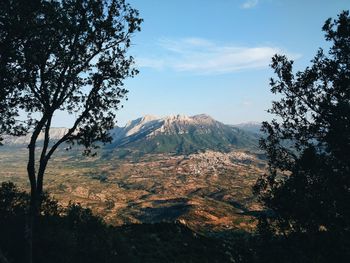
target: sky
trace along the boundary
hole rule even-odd
[[[124,81],[129,92],[128,100],[123,102],[124,108],[117,113],[118,125],[122,126],[128,121],[147,114],[162,116],[177,114],[192,115],[205,113],[224,123],[233,124],[251,121],[269,120],[273,117],[266,112],[274,98],[269,89],[269,79],[274,76],[269,64],[274,53],[284,54],[295,61],[295,70],[301,70],[308,65],[319,47],[328,47],[321,29],[325,20],[330,17],[334,18],[343,10],[350,9],[350,0],[129,0],[130,4],[140,12],[140,16],[144,19],[141,32],[134,35],[130,55],[134,56],[140,73],[135,78]],[[57,122],[58,126],[64,126],[63,122]]]

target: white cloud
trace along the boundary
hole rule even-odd
[[[155,58],[138,58],[137,61],[137,65],[140,67],[148,68],[152,68],[160,70],[164,68],[165,66],[165,62],[163,60]]]
[[[153,68],[158,70],[165,69],[171,69],[176,71],[196,73],[197,74],[221,74],[235,72],[243,70],[263,68],[268,67],[271,61],[271,57],[277,53],[282,53],[294,59],[299,57],[299,55],[293,54],[289,54],[280,48],[271,46],[259,46],[253,47],[239,46],[231,44],[219,44],[205,39],[197,38],[185,38],[183,39],[161,39],[158,44],[159,48],[154,48],[159,55],[151,54],[150,57],[141,57],[136,60],[139,67]]]
[[[246,9],[250,9],[254,7],[258,4],[258,0],[248,0],[242,4],[241,7],[241,8]]]

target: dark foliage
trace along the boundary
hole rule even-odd
[[[229,262],[229,254],[225,253],[225,248],[219,240],[206,238],[193,232],[184,226],[173,223],[167,223],[132,225],[117,227],[106,225],[102,219],[92,214],[91,210],[83,208],[77,204],[70,204],[67,208],[60,207],[56,201],[52,199],[46,194],[43,199],[41,211],[37,226],[37,233],[34,240],[33,262],[40,263],[62,263],[131,262],[218,262]],[[18,263],[25,262],[26,258],[23,252],[25,247],[24,232],[25,219],[28,203],[30,199],[28,194],[19,190],[13,183],[2,183],[0,187],[0,250],[9,262]]]
[[[124,0],[98,1],[85,0],[77,1],[51,1],[37,0],[29,1],[7,0],[0,2],[0,112],[2,120],[0,132],[10,134],[17,135],[25,133],[29,130],[49,130],[54,112],[61,110],[77,116],[76,122],[62,141],[70,141],[75,140],[87,147],[92,146],[95,141],[109,141],[107,131],[114,126],[115,110],[119,108],[120,101],[125,95],[127,91],[123,88],[123,81],[126,77],[133,76],[138,72],[132,67],[134,59],[126,54],[130,44],[132,34],[140,29],[141,20],[138,16],[138,11],[130,7]],[[16,120],[20,109],[28,113],[28,118],[24,121]],[[32,114],[36,112],[42,113],[39,117]]]
[[[326,40],[333,43],[327,55],[321,48],[312,61],[312,65],[304,70],[293,74],[292,62],[284,56],[277,55],[273,58],[271,66],[277,75],[277,79],[271,79],[271,92],[280,95],[281,100],[273,102],[270,112],[279,118],[263,124],[263,130],[267,135],[261,142],[261,147],[267,152],[269,172],[259,179],[255,188],[262,202],[273,216],[262,218],[260,222],[260,232],[270,235],[271,241],[281,246],[282,255],[278,255],[285,262],[343,262],[350,257],[349,245],[350,241],[350,81],[350,17],[348,11],[343,11],[336,20],[328,19],[323,28]]]
[[[59,145],[65,142],[82,144],[85,148],[85,153],[90,154],[98,141],[109,142],[111,138],[108,132],[115,124],[116,111],[128,91],[122,86],[125,78],[134,76],[138,72],[133,67],[133,58],[127,55],[132,34],[140,29],[141,20],[137,11],[123,0],[101,1],[84,0],[78,1],[47,1],[43,0],[25,1],[5,0],[0,3],[0,134],[22,135],[32,131],[29,146],[28,174],[31,185],[32,196],[39,196],[42,192],[43,176],[49,160]],[[64,111],[76,117],[73,126],[57,141],[50,143],[50,133],[51,123],[57,111]],[[37,140],[41,131],[45,132],[43,145],[38,153]],[[21,111],[28,114],[24,121],[18,118]],[[39,153],[37,171],[35,155]]]
[[[31,188],[30,215],[27,220],[28,262],[32,262],[33,230],[42,200],[44,175],[48,162],[55,151],[63,142],[84,145],[84,154],[94,154],[93,150],[97,147],[96,142],[110,142],[111,138],[108,131],[115,126],[116,112],[127,93],[123,83],[125,78],[135,76],[137,70],[133,68],[133,58],[127,55],[133,33],[140,30],[141,20],[137,11],[123,0],[80,0],[76,1],[68,0],[2,0],[0,4],[0,134],[21,135],[31,132],[31,138],[28,147],[28,159],[27,170]],[[50,127],[55,114],[61,110],[76,117],[73,124],[61,138],[54,142],[50,140]],[[41,132],[45,132],[42,147],[38,148],[37,141]],[[26,114],[25,120],[19,113]]]

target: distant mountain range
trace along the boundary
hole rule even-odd
[[[246,123],[242,123],[233,125],[233,126],[243,130],[246,131],[260,135],[261,134],[261,130],[262,123],[260,122],[244,122]]]
[[[175,115],[161,118],[148,115],[129,122],[123,127],[115,127],[111,132],[113,140],[111,144],[105,146],[105,150],[112,152],[122,157],[131,153],[139,155],[150,153],[161,153],[188,154],[205,150],[228,151],[233,148],[246,149],[257,149],[260,125],[259,123],[246,123],[235,125],[227,125],[215,120],[209,116],[204,114],[192,116]],[[4,145],[22,145],[29,144],[30,134],[22,137],[4,136]],[[68,128],[52,128],[50,132],[50,139],[56,140],[62,137]],[[43,134],[40,134],[39,140],[43,140]]]
[[[31,133],[29,133],[25,136],[21,136],[15,137],[17,136],[2,135],[3,139],[2,143],[6,146],[21,145],[25,145],[29,144],[31,136]],[[50,130],[50,139],[55,140],[57,140],[61,138],[68,130],[68,128],[58,128],[52,127]],[[43,141],[44,139],[44,134],[45,133],[41,132],[38,137],[38,141]]]

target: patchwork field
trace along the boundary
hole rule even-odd
[[[134,158],[118,159],[111,154],[101,153],[95,158],[82,157],[76,152],[67,152],[61,149],[52,160],[48,168],[45,179],[45,189],[63,205],[73,202],[77,202],[92,209],[96,214],[101,215],[109,224],[118,225],[136,223],[171,222],[177,221],[196,231],[204,233],[218,233],[230,230],[240,229],[249,230],[254,227],[254,215],[259,212],[260,208],[252,195],[251,187],[259,174],[263,173],[265,163],[254,154],[239,150],[226,153],[211,151],[188,155],[176,155],[156,154],[146,155],[136,160]],[[0,180],[14,182],[23,188],[28,189],[28,181],[26,175],[26,149],[19,147],[15,149],[0,148]]]

